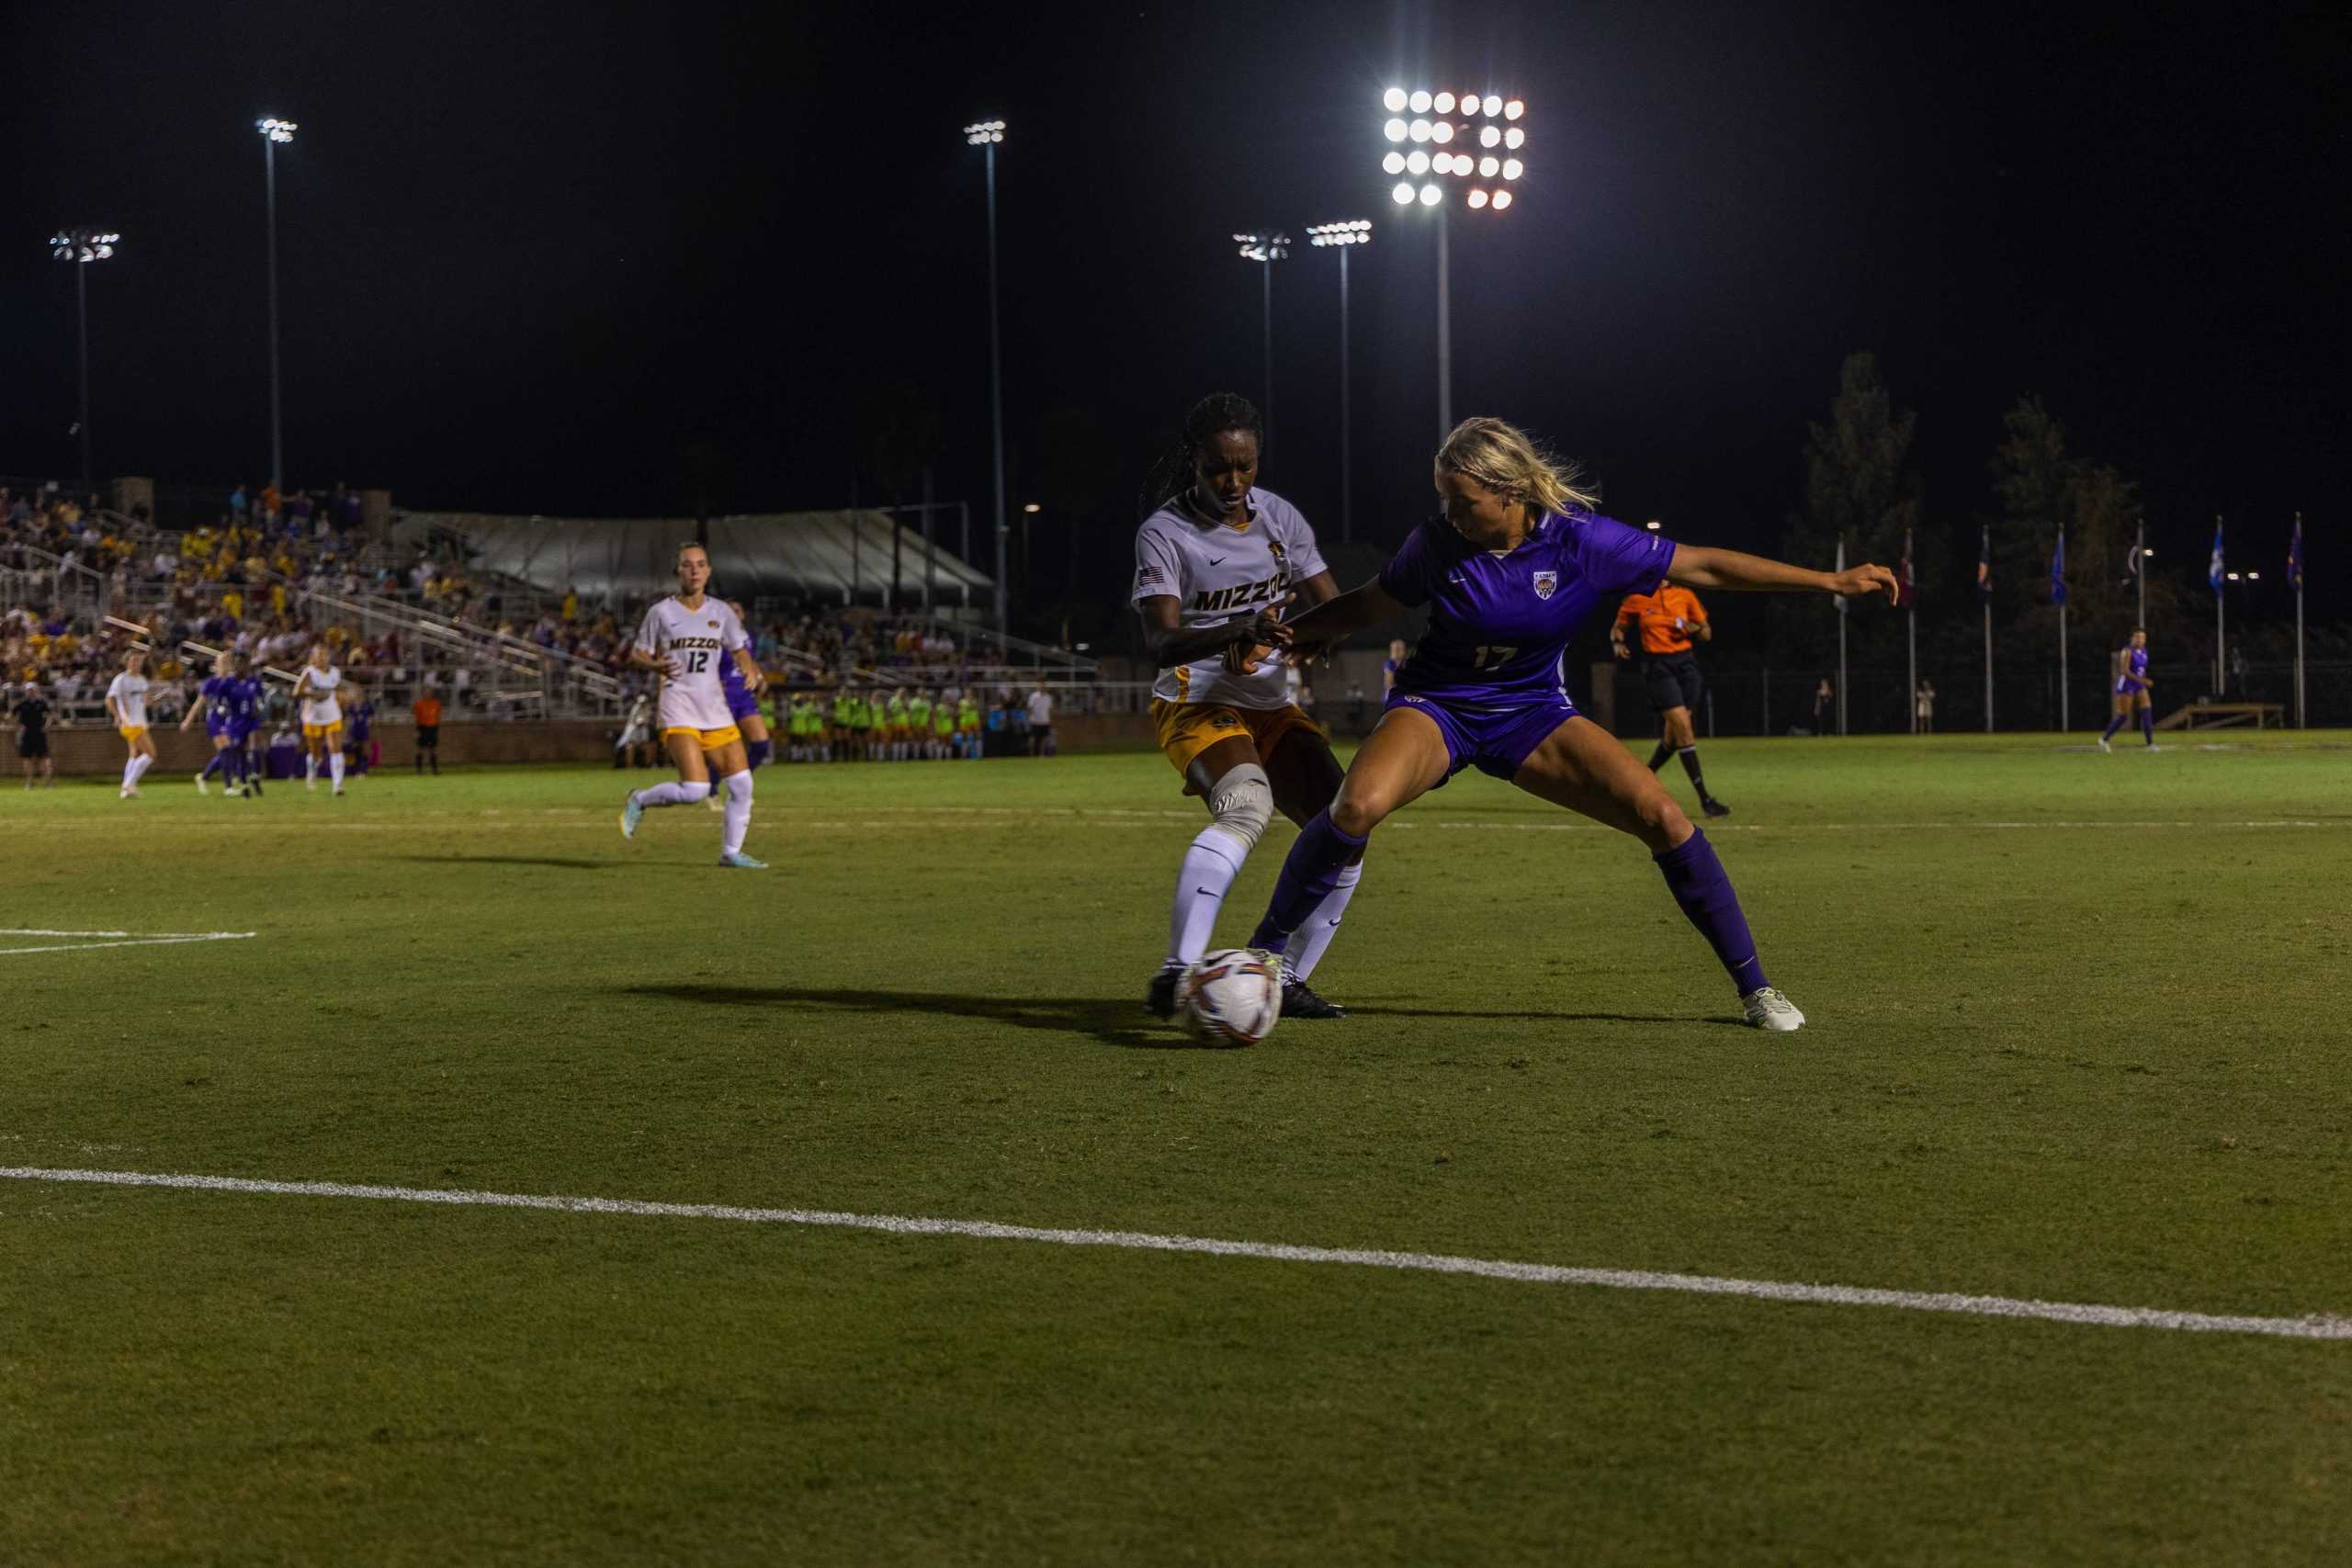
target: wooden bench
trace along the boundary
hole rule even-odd
[[[2285,728],[2285,705],[2256,702],[2218,702],[2199,701],[2184,706],[2156,723],[2156,729],[2195,729],[2200,727],[2214,728],[2255,722],[2258,728],[2267,728],[2274,722]]]

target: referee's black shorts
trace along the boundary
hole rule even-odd
[[[1655,710],[1661,712],[1679,706],[1695,711],[1700,707],[1703,687],[1701,673],[1694,654],[1687,650],[1679,653],[1645,656],[1643,679]]]

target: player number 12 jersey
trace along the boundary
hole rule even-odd
[[[658,706],[662,728],[721,729],[734,724],[721,682],[719,664],[748,643],[741,625],[729,605],[710,597],[691,610],[673,595],[656,602],[649,609],[635,639],[635,647],[644,654],[671,657],[674,668],[664,680]]]

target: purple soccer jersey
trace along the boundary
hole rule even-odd
[[[2129,650],[2126,672],[2118,678],[2114,690],[2118,695],[2131,694],[2147,689],[2145,679],[2148,664],[2148,653],[2145,648],[2135,648]]]
[[[721,686],[730,716],[739,724],[760,712],[757,697],[750,689],[747,680],[732,658],[722,651],[718,660],[718,671]]]
[[[1412,534],[1380,575],[1381,588],[1401,604],[1431,606],[1429,630],[1396,676],[1396,690],[1487,712],[1565,696],[1561,665],[1567,644],[1580,623],[1600,604],[1631,592],[1653,592],[1664,580],[1675,554],[1674,542],[1603,516],[1546,514],[1519,547],[1498,554],[1471,545],[1441,518],[1424,524]]]
[[[228,706],[230,690],[235,683],[234,676],[208,676],[200,685],[200,696],[205,702],[205,728],[209,737],[221,737],[230,733],[230,717]]]

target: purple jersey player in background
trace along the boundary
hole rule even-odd
[[[242,793],[254,797],[263,795],[262,772],[251,750],[252,739],[260,728],[266,701],[263,681],[253,670],[251,655],[237,652],[232,656],[232,683],[225,689],[224,705],[232,752],[235,760],[231,764]]]
[[[215,655],[211,673],[200,683],[198,698],[180,721],[179,729],[185,733],[200,716],[215,750],[194,781],[199,794],[209,794],[207,781],[217,773],[224,773],[230,782],[224,785],[224,794],[233,794],[238,773],[228,735],[227,692],[235,682],[232,671],[232,655],[225,652]]]
[[[749,769],[755,770],[773,758],[773,739],[760,708],[758,695],[752,692],[741,670],[729,660],[719,660],[719,672],[722,689],[729,714],[743,735]],[[730,601],[729,607],[735,612],[739,621],[745,621],[741,604]]]
[[[2147,637],[2143,628],[2134,628],[2127,648],[2119,651],[2116,660],[2117,674],[2113,688],[2113,716],[2099,740],[2101,751],[2109,751],[2112,736],[2137,713],[2147,747],[2155,748],[2153,717],[2152,680],[2148,675]]]
[[[1600,604],[1674,581],[1696,588],[1896,594],[1896,578],[1881,565],[1824,573],[1725,550],[1683,546],[1591,513],[1592,495],[1579,490],[1520,430],[1498,420],[1474,417],[1454,428],[1437,453],[1435,477],[1445,514],[1416,530],[1378,579],[1306,613],[1283,628],[1295,648],[1314,649],[1429,604],[1429,630],[1399,673],[1380,722],[1352,761],[1335,802],[1299,833],[1251,945],[1279,953],[1382,819],[1469,765],[1634,836],[1650,849],[1679,908],[1712,944],[1738,991],[1748,1023],[1781,1032],[1801,1028],[1804,1016],[1769,982],[1727,876],[1709,842],[1652,774],[1607,732],[1575,713],[1560,673],[1566,646],[1578,624]]]

